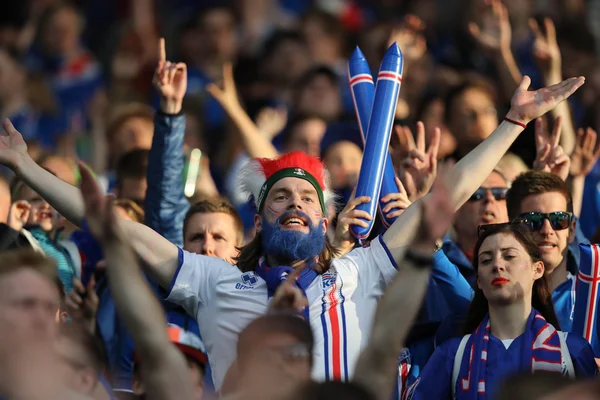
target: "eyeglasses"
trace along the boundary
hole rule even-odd
[[[534,212],[524,213],[520,215],[521,222],[528,227],[532,231],[537,231],[541,230],[546,219],[549,221],[553,230],[563,230],[568,228],[572,221],[572,212],[557,212],[546,213]]]
[[[486,196],[488,189],[492,194],[496,201],[505,200],[509,188],[498,187],[484,188],[486,187],[481,187],[476,190],[474,194],[469,198],[469,201],[472,202],[478,201],[482,199]]]

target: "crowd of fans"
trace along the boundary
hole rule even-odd
[[[8,399],[442,399],[599,399],[600,331],[600,216],[600,37],[600,0],[85,0],[28,0],[0,6],[0,187],[0,399]],[[376,77],[385,49],[397,42],[405,61],[389,149],[399,191],[377,200],[380,212],[396,221],[388,228],[358,206],[373,200],[355,193],[365,149],[348,80],[348,56],[359,45]],[[368,239],[358,243],[350,231],[374,218],[374,227]]]

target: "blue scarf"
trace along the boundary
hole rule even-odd
[[[294,268],[288,266],[270,267],[267,264],[264,257],[260,257],[256,272],[266,282],[268,290],[268,295],[269,299],[274,296],[280,284],[287,280],[288,275],[294,271]],[[314,265],[314,261],[313,261],[297,275],[295,285],[301,290],[306,298],[306,290],[318,275],[318,273],[311,267]],[[302,313],[306,321],[309,321],[309,307],[306,307]]]
[[[534,309],[529,316],[524,334],[524,344],[531,343],[531,346],[524,345],[520,365],[521,371],[529,371],[533,373],[537,371],[547,371],[562,374],[562,363],[560,339],[555,328],[545,320],[543,316]],[[468,340],[465,349],[460,369],[456,399],[482,400],[487,399],[486,386],[486,364],[490,330],[489,313]]]

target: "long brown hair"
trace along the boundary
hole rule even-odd
[[[242,272],[255,271],[261,256],[264,256],[264,250],[262,244],[262,232],[257,232],[254,238],[246,245],[240,248],[239,255],[234,259],[238,268]],[[338,250],[331,245],[327,237],[325,237],[325,246],[322,252],[318,256],[318,263],[314,267],[319,274],[326,272],[330,267],[331,261],[340,254]]]
[[[542,261],[539,249],[525,227],[520,224],[508,223],[510,224],[503,224],[483,230],[479,237],[475,247],[474,268],[478,274],[478,255],[482,244],[489,237],[499,234],[508,234],[513,236],[525,249],[531,258],[533,262],[537,262]],[[547,280],[545,275],[534,281],[532,293],[532,307],[538,311],[544,318],[558,330],[561,330],[555,313]],[[487,300],[481,289],[476,288],[474,297],[472,301],[466,318],[465,329],[466,334],[475,331],[489,310],[489,305]]]

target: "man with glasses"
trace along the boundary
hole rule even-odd
[[[442,248],[447,258],[457,266],[463,276],[474,286],[475,280],[475,273],[472,265],[474,248],[477,241],[478,226],[488,224],[507,222],[508,218],[506,206],[506,196],[509,186],[508,181],[500,171],[496,168],[486,179],[480,187],[456,213],[453,227],[456,234],[452,241],[449,235],[444,241]]]
[[[578,261],[575,253],[569,250],[569,245],[575,241],[576,222],[573,217],[573,208],[571,194],[567,185],[560,177],[547,172],[531,171],[521,175],[514,181],[507,198],[508,213],[511,220],[519,218],[531,229],[533,237],[540,249],[556,313],[562,330],[571,331],[575,306],[575,292],[576,276],[578,269]]]

